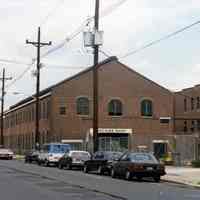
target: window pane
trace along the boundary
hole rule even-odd
[[[108,106],[108,109],[109,115],[114,116],[118,116],[122,115],[122,104],[120,100],[111,100],[111,101]]]
[[[152,106],[152,101],[148,100],[143,100],[141,103],[141,115],[144,116],[152,116],[153,111]]]
[[[88,98],[84,98],[82,97],[78,99],[77,102],[77,114],[82,115],[89,115],[89,102]]]
[[[66,107],[63,106],[59,108],[59,111],[60,115],[65,115],[66,113]]]

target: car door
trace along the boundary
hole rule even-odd
[[[124,175],[125,174],[130,161],[130,157],[128,152],[127,154],[124,154],[120,159],[118,163],[117,169],[117,173],[120,175]]]

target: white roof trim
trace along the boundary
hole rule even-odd
[[[4,114],[7,114],[14,111],[19,109],[34,102],[37,100],[33,99],[23,104],[12,109],[8,109],[10,110],[4,112]],[[51,95],[51,92],[48,93],[39,97],[39,99],[42,99],[43,98]],[[33,96],[29,96],[34,98],[36,97]]]

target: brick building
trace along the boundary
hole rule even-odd
[[[170,151],[173,142],[175,129],[173,120],[165,120],[165,123],[160,123],[160,118],[165,117],[173,119],[174,113],[174,94],[165,88],[159,85],[133,70],[118,61],[117,57],[111,57],[98,64],[99,86],[99,148],[103,150],[121,150],[130,149],[134,150],[143,149],[160,153]],[[70,143],[76,148],[83,148],[92,149],[92,135],[93,89],[93,75],[92,71],[93,67],[91,67],[53,86],[41,91],[40,96],[40,142],[44,143],[52,141],[60,141]],[[5,114],[5,128],[4,130],[5,144],[16,151],[21,151],[32,148],[34,143],[35,119],[35,100],[32,96],[12,106]]]
[[[175,125],[176,135],[178,136],[182,135],[181,144],[182,148],[181,149],[185,152],[185,156],[190,157],[189,155],[192,154],[194,159],[200,159],[200,138],[199,140],[200,134],[200,85],[196,85],[196,86],[189,88],[187,88],[175,93],[175,120],[174,127]]]

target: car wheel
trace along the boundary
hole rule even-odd
[[[142,176],[136,176],[137,180],[140,181],[142,180]]]
[[[83,171],[84,173],[88,173],[89,170],[88,169],[87,165],[84,165]]]
[[[66,169],[69,170],[71,169],[71,165],[70,164],[66,164]]]
[[[47,167],[49,166],[49,164],[48,160],[45,160],[44,162],[44,166]]]
[[[156,182],[160,182],[160,176],[157,176],[153,177],[154,181]]]
[[[116,173],[114,169],[112,167],[111,172],[111,176],[112,178],[116,178]]]
[[[102,166],[99,166],[97,171],[98,173],[98,174],[102,175],[103,173],[103,171]]]
[[[41,164],[41,161],[39,160],[38,159],[37,163],[40,167]]]
[[[58,163],[58,167],[59,169],[63,169],[63,167],[61,163]]]
[[[128,169],[125,174],[125,179],[127,180],[131,180],[132,178],[132,177],[131,173]]]

